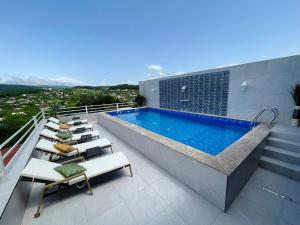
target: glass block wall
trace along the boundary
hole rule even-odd
[[[160,107],[163,108],[178,110],[184,110],[203,113],[226,116],[227,114],[228,95],[229,85],[229,71],[220,71],[222,72],[217,72],[195,75],[181,77],[162,80],[159,81]]]

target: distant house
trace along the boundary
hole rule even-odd
[[[28,115],[24,112],[12,112],[11,115]]]
[[[13,104],[17,101],[13,100],[10,100],[5,102],[8,104]]]

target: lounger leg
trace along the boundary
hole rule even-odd
[[[111,153],[113,153],[113,150],[111,145],[110,144]]]
[[[84,174],[84,178],[85,176],[86,183],[88,187],[90,194],[93,195],[92,189],[90,185],[89,181],[85,173]]]
[[[36,218],[38,218],[40,216],[40,212],[42,208],[44,199],[44,196],[47,192],[47,188],[43,188],[42,192],[41,193],[40,200],[37,211],[34,216]]]
[[[130,172],[132,178],[133,176],[133,174],[132,170],[131,165],[129,165],[129,168]]]

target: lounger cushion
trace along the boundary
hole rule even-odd
[[[82,166],[86,169],[85,173],[89,179],[97,176],[129,165],[129,161],[122,152],[118,152],[113,154],[104,156],[80,163],[78,164]],[[59,181],[64,179],[65,177],[56,171],[54,168],[62,164],[47,161],[39,159],[32,158],[26,166],[22,172],[21,176],[25,177],[32,178],[40,179],[48,181]],[[71,185],[79,182],[85,179],[82,177],[78,177],[66,182]]]
[[[71,133],[67,132],[59,132],[55,135],[58,137],[62,139],[63,140],[65,140],[71,138],[73,135]]]
[[[61,129],[69,129],[71,126],[67,124],[60,124],[59,127]]]
[[[41,136],[52,139],[57,140],[63,142],[68,142],[70,139],[64,140],[60,138],[59,139],[56,135],[57,133],[52,131],[48,129],[43,129],[40,134]],[[99,137],[99,131],[95,130],[97,131],[92,131],[86,132],[79,134],[73,134],[72,138],[71,139],[72,140],[76,140],[74,141],[80,140],[81,136],[87,134],[92,134],[93,138],[95,137]]]
[[[54,169],[65,177],[67,178],[83,172],[87,170],[82,166],[81,166],[76,163],[67,163],[69,164],[65,164],[54,168]]]
[[[92,141],[73,145],[74,148],[78,149],[79,153],[87,152],[86,151],[86,149],[97,147],[103,148],[111,145],[111,142],[106,138],[101,138]],[[40,139],[36,145],[36,148],[41,150],[49,152],[66,156],[72,156],[77,154],[78,153],[77,151],[73,151],[68,153],[63,153],[54,148],[54,142],[44,139]]]
[[[22,172],[22,176],[35,179],[39,179],[49,181],[59,181],[63,179],[65,177],[53,169],[62,164],[47,161],[39,159],[33,158],[32,158],[26,166]]]
[[[48,121],[55,122],[53,123],[59,124],[60,122],[61,121],[53,117],[49,117],[51,118],[48,118]]]
[[[130,164],[128,160],[125,155],[121,152],[117,152],[117,153],[112,154],[97,158],[86,161],[78,164],[82,166],[87,169],[85,173],[89,179],[114,170],[117,169],[127,166]],[[78,177],[69,181],[70,185],[84,180],[84,177]]]
[[[69,131],[72,132],[74,131],[78,128],[92,129],[92,127],[93,129],[92,124],[83,124],[79,126],[74,126],[68,125],[69,127]],[[50,121],[51,122],[47,122],[45,125],[45,126],[50,128],[51,129],[56,131],[60,131],[61,129],[59,124],[54,123]]]
[[[83,119],[81,120],[77,120],[66,122],[70,125],[72,125],[77,122],[81,122],[81,124],[89,122],[86,120],[88,119]]]
[[[68,153],[74,151],[75,148],[70,145],[66,144],[54,144],[54,146],[53,144],[54,148],[63,153]]]

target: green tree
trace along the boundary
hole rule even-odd
[[[140,107],[144,106],[144,104],[146,100],[144,96],[140,95],[139,95],[135,98],[134,102],[135,101],[136,106]]]
[[[6,115],[1,123],[3,124],[0,127],[0,137],[1,143],[7,139],[12,135],[19,129],[28,122],[31,118],[30,116],[21,114],[15,114],[13,115],[10,113]],[[21,135],[20,133],[19,137]]]

